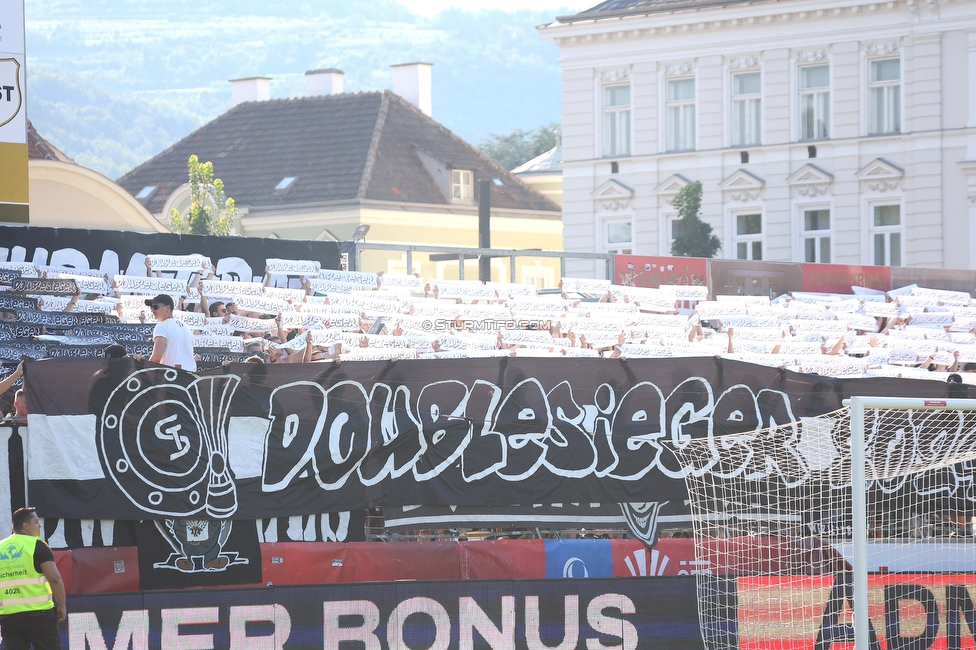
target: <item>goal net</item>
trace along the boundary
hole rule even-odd
[[[976,511],[976,400],[944,400],[853,398],[849,408],[764,430],[684,440],[673,449],[685,468],[695,536],[700,623],[706,649],[830,649],[836,646],[861,650],[925,650],[929,648],[973,648],[976,634],[976,544],[973,537]]]

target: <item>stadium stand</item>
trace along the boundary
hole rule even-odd
[[[174,316],[194,330],[194,346],[204,367],[257,356],[268,363],[499,356],[645,358],[718,356],[830,376],[920,377],[943,380],[951,373],[963,372],[964,383],[976,383],[976,355],[976,303],[968,293],[930,289],[912,285],[884,292],[852,287],[852,295],[796,292],[773,299],[753,296],[710,296],[705,286],[665,286],[655,289],[611,285],[609,281],[563,278],[558,293],[540,293],[531,285],[423,279],[417,276],[321,269],[315,260],[268,259],[264,283],[222,280],[206,256],[148,255],[145,276],[122,274],[109,277],[87,269],[0,262],[0,356],[6,376],[23,357],[99,357],[107,344],[120,343],[130,355],[150,355],[154,320],[144,300],[159,293],[171,294],[178,306]],[[168,277],[167,272],[196,269],[189,281]],[[227,315],[212,317],[207,306],[225,303]]]

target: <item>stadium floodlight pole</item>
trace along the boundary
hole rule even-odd
[[[854,575],[854,618],[855,650],[870,650],[870,631],[867,573],[867,489],[865,437],[865,409],[937,410],[976,410],[976,399],[946,399],[879,397],[853,397],[849,400],[850,412],[851,450],[853,571]]]

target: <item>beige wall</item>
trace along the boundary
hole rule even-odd
[[[30,160],[29,165],[30,225],[37,226],[148,232],[169,232],[126,191],[109,179],[91,170],[75,164],[48,160]]]
[[[323,238],[322,234],[326,228],[342,240],[350,240],[354,230],[360,223],[371,225],[365,242],[421,245],[478,247],[478,219],[475,211],[404,210],[397,206],[384,206],[270,215],[248,215],[241,219],[243,234],[250,236],[268,236],[272,234],[284,238],[308,239]],[[523,214],[494,210],[492,220],[492,248],[534,248],[557,251],[562,249],[562,223],[557,212],[552,217],[539,217],[529,213]],[[557,286],[559,278],[559,261],[551,258],[527,258],[516,261],[516,281],[536,284],[545,287]],[[388,251],[365,251],[360,258],[360,269],[374,272],[407,273],[406,255]],[[429,278],[454,279],[458,277],[458,262],[431,262],[426,254],[413,255],[413,271]],[[509,259],[493,260],[492,269],[493,280],[508,281],[510,276]],[[471,260],[465,266],[465,279],[477,278],[477,260]]]

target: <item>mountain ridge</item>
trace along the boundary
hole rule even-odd
[[[433,117],[473,145],[490,134],[531,128],[560,120],[560,73],[556,46],[537,35],[535,27],[566,11],[447,10],[427,19],[390,0],[348,0],[323,8],[315,2],[276,6],[254,0],[168,1],[163,8],[152,0],[26,0],[28,115],[41,134],[78,162],[114,179],[230,108],[230,79],[257,75],[270,76],[272,99],[303,95],[305,70],[333,67],[345,70],[345,91],[381,90],[392,86],[391,64],[420,60],[433,62]]]

